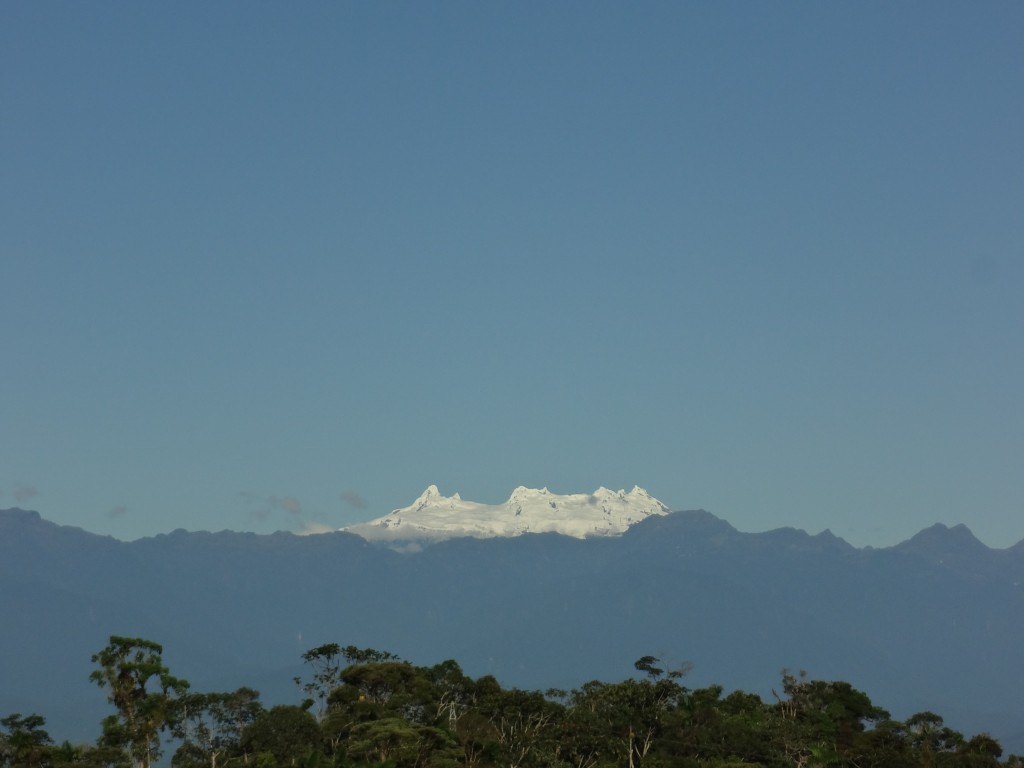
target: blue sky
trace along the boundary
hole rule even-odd
[[[0,505],[36,509],[48,519],[127,539],[180,529],[269,531],[364,521],[409,503],[429,484],[473,500],[497,504],[519,484],[567,493],[640,485],[674,509],[704,508],[748,532],[784,526],[831,531],[855,544],[890,545],[935,522],[966,523],[990,547],[1024,539],[1024,10],[1020,3],[243,3],[25,3],[0,7]]]

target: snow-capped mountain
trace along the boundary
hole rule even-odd
[[[577,538],[620,535],[630,526],[651,515],[666,515],[670,509],[638,486],[629,491],[614,491],[601,487],[589,494],[554,495],[547,489],[516,488],[505,503],[492,505],[463,500],[458,493],[449,497],[443,496],[435,485],[431,485],[409,506],[372,521],[343,528],[370,541],[435,541],[459,537],[489,538],[494,537],[512,537],[527,533],[553,532]]]

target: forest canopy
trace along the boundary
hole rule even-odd
[[[107,646],[93,655],[90,678],[105,694],[113,712],[102,721],[102,733],[94,744],[55,744],[46,731],[44,715],[14,713],[0,719],[0,768],[147,768],[169,759],[172,768],[333,768],[371,766],[397,768],[739,768],[743,766],[848,766],[852,768],[1024,767],[1024,757],[1003,757],[1001,745],[985,732],[968,737],[946,726],[941,715],[925,711],[899,721],[848,682],[815,680],[803,673],[784,671],[770,701],[739,690],[726,694],[720,685],[691,689],[684,685],[686,666],[672,667],[653,655],[635,661],[636,676],[619,682],[590,681],[573,690],[526,690],[504,687],[493,676],[468,677],[454,659],[418,667],[389,652],[328,643],[301,654],[307,674],[295,678],[298,704],[264,707],[256,690],[246,687],[226,692],[197,692],[164,665],[162,645],[146,639],[112,636]]]

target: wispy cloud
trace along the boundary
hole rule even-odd
[[[242,491],[238,494],[248,508],[248,516],[254,521],[265,522],[278,512],[284,512],[290,521],[289,527],[302,527],[309,524],[302,520],[304,510],[302,504],[298,498],[293,496],[261,495],[246,491]]]
[[[262,497],[247,491],[240,491],[239,495],[248,508],[248,514],[250,518],[259,521],[264,521],[268,519],[271,513],[272,508],[265,497]]]
[[[253,507],[250,514],[261,519],[266,519],[273,510],[282,510],[292,515],[299,515],[303,512],[301,503],[295,496],[285,496],[281,497],[273,495],[267,496],[260,495],[245,491],[238,493],[245,503]]]
[[[28,500],[39,494],[39,492],[36,487],[30,485],[18,484],[13,491],[13,495],[18,502],[23,502]]]
[[[339,498],[353,508],[358,510],[362,510],[368,507],[367,501],[359,494],[351,490],[347,490],[339,494]]]
[[[292,496],[278,497],[270,496],[269,500],[272,506],[285,511],[294,516],[302,515],[302,506],[298,499]]]

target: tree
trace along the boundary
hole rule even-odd
[[[370,650],[364,651],[350,647],[341,652],[348,658],[359,658],[363,661],[351,664],[336,675],[340,683],[329,695],[322,726],[331,754],[340,752],[341,744],[357,726],[374,721],[397,718],[418,725],[432,725],[436,720],[437,705],[433,702],[433,691],[428,670],[414,666],[389,653]]]
[[[380,651],[372,648],[364,649],[351,645],[342,648],[338,643],[328,643],[313,648],[302,654],[302,659],[312,670],[312,679],[305,683],[301,677],[292,678],[306,696],[302,703],[302,707],[308,710],[313,710],[318,722],[323,723],[327,718],[332,693],[346,683],[344,673],[364,665],[401,661],[398,656],[386,651]],[[343,668],[341,662],[342,658],[349,663]]]
[[[107,717],[103,722],[102,745],[124,749],[134,768],[149,768],[161,753],[160,733],[175,722],[177,700],[187,691],[188,683],[172,676],[162,660],[162,646],[146,639],[111,636],[108,645],[92,657],[92,662],[100,666],[90,674],[90,680],[107,690],[107,699],[117,710],[117,714]]]
[[[49,763],[48,757],[52,740],[48,733],[42,728],[46,719],[39,715],[33,714],[23,717],[17,712],[0,720],[0,725],[4,732],[0,732],[0,765],[4,768],[39,768]]]
[[[942,717],[930,711],[924,711],[913,715],[905,721],[910,743],[920,752],[922,768],[930,768],[937,763],[937,756],[942,753],[954,752],[962,745],[963,741],[962,735],[946,726]]]
[[[486,676],[478,681],[477,692],[480,712],[489,722],[491,745],[493,752],[507,768],[517,768],[549,762],[559,747],[560,725],[565,709],[537,691],[527,691],[514,688],[504,690],[493,676]]]
[[[295,766],[313,754],[321,753],[322,740],[320,728],[314,716],[300,706],[278,705],[262,713],[243,732],[240,745],[248,753],[257,755],[257,765],[266,764],[265,756],[270,756],[271,764],[279,766]]]
[[[890,713],[873,705],[868,696],[842,681],[809,680],[803,671],[798,677],[785,670],[783,676],[783,688],[788,698],[779,700],[776,711],[780,718],[776,731],[782,751],[792,760],[810,760],[818,763],[843,765],[864,762],[862,753],[872,748],[873,739],[865,735],[866,724],[888,721]]]
[[[96,745],[78,744],[73,745],[66,741],[58,747],[52,747],[50,754],[50,768],[129,768],[130,762],[126,752],[122,749],[101,744]]]
[[[358,692],[365,700],[380,705],[390,712],[411,704],[415,698],[416,689],[425,683],[415,667],[407,662],[390,661],[355,664],[341,671],[341,678],[345,685]]]
[[[243,730],[256,720],[264,710],[259,701],[259,693],[251,688],[242,687],[231,693],[188,693],[178,701],[178,715],[172,729],[172,734],[183,742],[172,758],[172,764],[177,768],[199,764],[217,768],[221,760],[239,751]]]
[[[339,659],[343,653],[338,643],[330,643],[313,648],[302,654],[303,661],[311,668],[313,675],[311,681],[304,683],[300,677],[295,677],[294,681],[307,696],[303,703],[303,707],[309,709],[315,706],[315,717],[322,722],[326,714],[327,700],[331,692],[341,684],[340,674],[341,666]]]
[[[371,648],[362,649],[352,645],[349,645],[342,649],[342,654],[347,661],[352,664],[376,663],[393,661],[398,662],[403,660],[396,655],[387,651],[382,651]]]
[[[455,733],[460,719],[470,710],[474,703],[473,681],[464,674],[458,663],[453,660],[447,660],[426,670],[425,674],[430,686],[431,697],[434,707],[434,719],[437,724],[444,724],[448,731]]]
[[[409,721],[399,717],[388,717],[360,723],[352,729],[347,746],[347,757],[362,764],[386,763],[399,768],[453,768],[459,764],[461,751],[452,736],[444,730]]]
[[[863,768],[917,768],[920,764],[920,756],[913,748],[906,725],[900,721],[886,719],[876,723],[872,729],[866,733],[867,746],[862,764]]]
[[[982,733],[974,736],[962,744],[958,749],[956,765],[966,768],[996,768],[1000,765],[999,760],[1002,754],[1002,748],[998,741],[988,734]]]
[[[630,768],[635,768],[647,758],[665,729],[667,714],[679,706],[686,694],[686,689],[677,681],[685,673],[685,668],[667,673],[656,665],[660,660],[652,656],[644,656],[635,663],[635,669],[647,673],[649,680],[630,679],[614,684],[592,681],[573,691],[570,697],[572,720],[583,731],[588,731],[593,744],[588,762],[596,760],[621,759]]]

